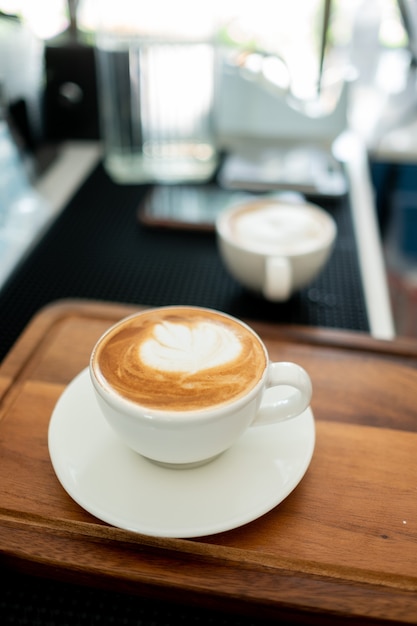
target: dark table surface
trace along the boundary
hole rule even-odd
[[[4,357],[32,316],[44,305],[61,298],[84,298],[147,305],[187,304],[210,307],[250,319],[369,331],[369,327],[359,269],[348,196],[337,199],[312,199],[328,210],[335,218],[338,228],[337,243],[330,262],[315,282],[285,303],[270,303],[249,293],[231,278],[221,264],[214,233],[150,228],[140,224],[136,216],[149,188],[144,186],[120,186],[112,183],[100,164],[67,205],[36,247],[14,272],[0,293],[0,360]]]

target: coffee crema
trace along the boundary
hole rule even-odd
[[[257,202],[248,203],[229,218],[228,227],[229,236],[238,244],[260,253],[267,254],[299,254],[321,246],[322,241],[327,241],[331,233],[328,222],[321,212],[310,205],[280,203],[267,200]]]
[[[267,359],[263,346],[252,331],[239,323],[214,311],[189,307],[168,307],[160,309],[150,310],[127,319],[109,331],[98,344],[92,357],[94,370],[100,383],[108,386],[119,395],[142,406],[156,410],[181,411],[205,409],[228,403],[246,395],[259,381],[265,370]]]

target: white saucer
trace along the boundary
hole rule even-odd
[[[298,417],[280,424],[249,429],[234,446],[212,462],[194,469],[169,469],[158,466],[127,448],[113,433],[100,413],[91,385],[88,370],[83,370],[67,387],[56,404],[49,426],[48,443],[53,467],[60,482],[69,495],[86,510],[101,520],[120,528],[154,536],[185,538],[201,536],[222,532],[241,526],[265,514],[287,497],[302,479],[311,461],[315,443],[314,419],[310,408]]]

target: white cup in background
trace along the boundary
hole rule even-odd
[[[326,264],[333,249],[337,233],[335,221],[327,211],[311,203],[286,201],[268,197],[247,200],[226,208],[216,219],[216,228],[219,251],[225,266],[232,276],[247,288],[262,295],[270,301],[284,301],[289,299],[294,293],[312,282]]]

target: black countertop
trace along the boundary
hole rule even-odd
[[[42,306],[61,298],[82,298],[142,305],[188,304],[218,309],[239,317],[283,323],[304,324],[369,332],[369,328],[349,205],[349,197],[334,199],[309,199],[317,202],[332,214],[338,226],[338,237],[333,254],[327,266],[314,283],[294,296],[287,303],[270,303],[249,293],[228,275],[219,258],[214,233],[180,230],[150,228],[139,223],[138,212],[149,187],[136,185],[119,186],[112,182],[100,163],[74,196],[37,245],[15,270],[0,292],[0,360],[4,357],[30,319]]]

